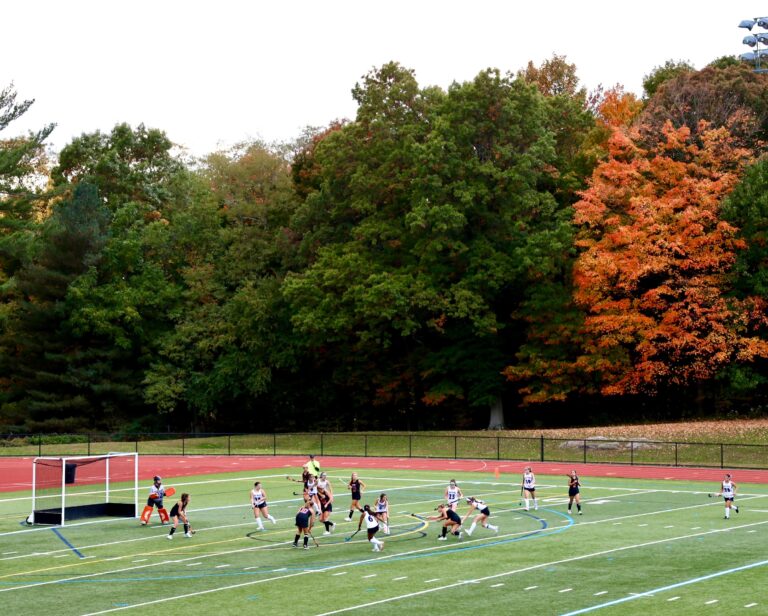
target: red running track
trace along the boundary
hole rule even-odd
[[[324,457],[318,460],[324,468],[347,468],[351,471],[363,469],[399,469],[456,472],[486,472],[495,478],[497,470],[501,479],[517,482],[525,466],[530,464],[536,473],[542,475],[568,474],[574,468],[580,476],[702,481],[720,483],[725,472],[731,472],[738,483],[768,483],[768,470],[686,468],[596,464],[548,463],[517,461],[499,461],[374,457]],[[284,467],[287,473],[298,476],[300,468],[307,460],[306,456],[160,456],[141,455],[139,459],[139,476],[141,481],[151,481],[154,475],[160,475],[167,480],[176,477],[243,471],[255,471]],[[0,457],[0,492],[5,492],[30,489],[32,477],[32,457]]]

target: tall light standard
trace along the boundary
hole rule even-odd
[[[768,32],[755,32],[757,33],[745,36],[742,42],[751,47],[755,48],[755,52],[748,52],[740,55],[739,58],[744,61],[755,62],[755,72],[760,73],[767,73],[768,69],[762,69],[760,66],[760,60],[762,56],[768,56]],[[764,30],[768,30],[768,17],[760,17],[752,19],[742,20],[739,25],[740,28],[746,28],[751,32],[753,27],[756,25]],[[764,44],[765,48],[760,48],[760,44]]]

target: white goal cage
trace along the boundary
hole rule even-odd
[[[104,455],[63,457],[38,457],[33,460],[32,495],[32,512],[26,521],[30,524],[49,524],[62,526],[73,520],[92,517],[113,516],[138,518],[138,453],[109,453]]]

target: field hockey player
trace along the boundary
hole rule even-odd
[[[187,493],[182,493],[180,499],[172,508],[170,514],[173,521],[173,525],[166,539],[172,540],[180,519],[183,523],[184,529],[184,536],[187,538],[191,538],[190,526],[188,517],[186,511],[186,509],[190,501],[190,495]]]
[[[449,531],[459,539],[462,537],[461,528],[461,519],[455,511],[451,510],[449,506],[445,504],[441,504],[437,507],[438,515],[436,516],[431,516],[427,518],[428,520],[439,521],[443,521],[442,531],[440,536],[438,536],[438,540],[444,541],[447,540],[447,532]]]
[[[330,521],[330,516],[333,509],[333,497],[332,493],[323,488],[318,487],[318,497],[321,507],[320,521],[322,522],[325,527],[324,535],[330,535],[332,530],[335,526],[334,522]]]
[[[303,546],[305,550],[309,548],[308,541],[311,530],[314,524],[315,517],[311,502],[307,497],[304,502],[296,513],[295,521],[297,530],[293,543],[293,547],[299,548],[298,541],[303,534]]]
[[[348,484],[348,488],[351,493],[351,501],[349,514],[345,521],[352,521],[352,516],[355,510],[363,511],[359,504],[362,494],[367,486],[358,478],[358,473],[352,473],[350,481]]]
[[[488,519],[490,516],[490,510],[484,501],[475,498],[470,496],[466,500],[470,507],[470,509],[462,520],[462,525],[473,512],[478,512],[469,529],[465,531],[468,536],[471,536],[478,523],[483,527],[498,533],[499,528],[489,523]]]
[[[381,524],[384,534],[389,535],[390,533],[388,522],[389,505],[386,493],[381,493],[379,497],[374,504],[375,513]]]
[[[253,488],[250,493],[251,502],[254,516],[259,530],[264,530],[262,521],[262,517],[270,520],[273,524],[277,523],[276,519],[269,514],[268,508],[266,491],[262,487],[260,481],[256,481]]]
[[[379,520],[375,514],[368,505],[364,505],[357,529],[360,530],[364,521],[365,521],[367,530],[367,539],[373,546],[372,552],[378,552],[383,550],[384,544],[383,542],[375,538],[375,534],[379,531]]]
[[[169,515],[163,504],[163,499],[166,494],[166,490],[164,487],[160,476],[154,476],[147,503],[141,515],[141,525],[148,525],[152,513],[155,507],[157,507],[159,516],[162,524],[168,523],[170,519]]]

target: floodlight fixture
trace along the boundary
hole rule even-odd
[[[739,25],[738,27],[743,28],[745,28],[751,31],[751,30],[757,22],[754,20],[742,20]]]
[[[742,43],[751,47],[755,47],[757,45],[758,41],[759,40],[757,36],[753,35],[749,35],[745,37],[744,38],[742,42]]]
[[[759,33],[755,35],[758,42],[764,45],[768,45],[768,32],[762,32],[764,33]]]
[[[756,19],[756,23],[759,27],[764,29],[768,29],[768,17],[761,17]]]

